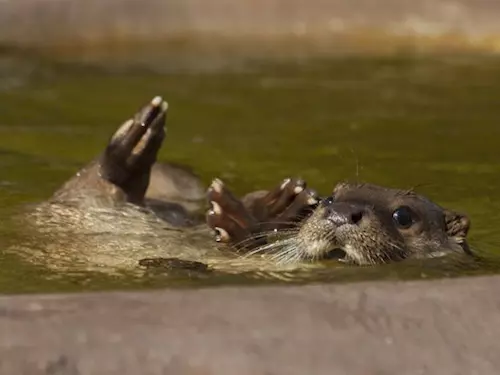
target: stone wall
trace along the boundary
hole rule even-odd
[[[467,374],[498,375],[500,367],[499,345],[500,329],[500,277],[478,277],[449,280],[387,283],[378,282],[343,285],[323,285],[292,287],[220,288],[200,290],[172,290],[137,293],[102,293],[67,295],[0,297],[0,374],[64,375],[159,375],[163,374],[210,375],[239,375],[262,374],[304,375],[359,374],[446,375]]]
[[[271,41],[305,41],[310,45],[321,47],[336,40],[352,48],[383,49],[397,41],[396,47],[407,46],[426,49],[434,47],[469,48],[494,51],[500,48],[500,2],[495,0],[256,0],[16,0],[0,0],[0,43],[19,46],[54,46],[95,45],[112,43],[178,40],[187,41],[200,38],[207,44],[223,41],[240,46],[246,45],[242,41],[262,40]]]

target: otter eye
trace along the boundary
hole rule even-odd
[[[325,198],[322,202],[323,205],[326,206],[330,205],[334,203],[334,197],[332,196]]]
[[[400,228],[407,229],[413,225],[414,221],[413,213],[409,207],[405,206],[401,206],[394,211],[392,215],[394,221]]]

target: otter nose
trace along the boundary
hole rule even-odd
[[[342,202],[335,202],[330,204],[326,205],[325,218],[330,221],[337,226],[340,226],[346,224],[358,224],[362,219],[365,211],[363,206],[360,205]]]

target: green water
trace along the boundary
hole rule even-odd
[[[147,67],[119,68],[55,63],[29,58],[0,55],[0,217],[2,224],[0,243],[4,249],[24,230],[9,223],[9,217],[27,203],[43,200],[78,168],[100,151],[115,128],[154,95],[162,95],[170,104],[167,137],[159,159],[191,164],[207,183],[213,176],[220,176],[239,193],[271,186],[286,176],[301,176],[322,194],[327,194],[337,181],[345,179],[366,181],[395,187],[416,189],[444,206],[468,213],[472,221],[470,240],[472,247],[493,258],[500,253],[500,204],[498,199],[500,183],[500,104],[500,60],[492,57],[414,58],[340,58],[335,60],[266,64],[249,63],[236,69],[205,72],[164,69],[161,60]],[[0,293],[138,288],[170,285],[185,286],[250,282],[245,277],[209,276],[168,278],[158,275],[147,277],[55,274],[0,251]],[[445,276],[467,273],[495,272],[497,268],[486,263],[481,265],[427,269],[420,265],[398,265],[357,269],[327,276],[329,280],[344,281],[361,279]]]

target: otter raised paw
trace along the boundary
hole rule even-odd
[[[100,159],[100,175],[110,182],[122,188],[129,202],[141,203],[147,190],[152,166],[156,160],[157,155],[166,133],[164,129],[168,104],[160,97],[155,97],[152,101],[135,115],[133,119],[126,121],[114,134]]]
[[[302,180],[292,179],[286,179],[271,191],[258,191],[248,194],[240,200],[231,193],[220,179],[215,179],[208,190],[207,197],[211,207],[207,213],[206,218],[208,226],[215,231],[215,241],[228,244],[240,250],[249,250],[255,247],[266,243],[268,234],[294,227],[309,214],[318,203],[319,199],[316,192],[306,187],[306,183]]]
[[[161,97],[157,96],[141,109],[130,119],[124,122],[112,136],[101,155],[84,167],[61,187],[52,197],[52,202],[77,205],[85,207],[92,206],[113,206],[124,203],[131,203],[138,206],[147,206],[161,218],[173,225],[192,225],[191,214],[200,208],[204,193],[204,189],[199,178],[187,167],[170,163],[161,163],[155,162],[165,136],[165,124],[168,105]]]
[[[156,162],[156,157],[165,136],[164,127],[168,105],[161,97],[155,97],[149,104],[145,106],[132,118],[124,122],[111,138],[103,153],[96,159],[83,168],[72,178],[65,183],[53,196],[54,201],[66,201],[84,198],[87,202],[89,197],[99,197],[114,201],[124,201],[138,204],[142,203],[148,186],[152,165]]]

